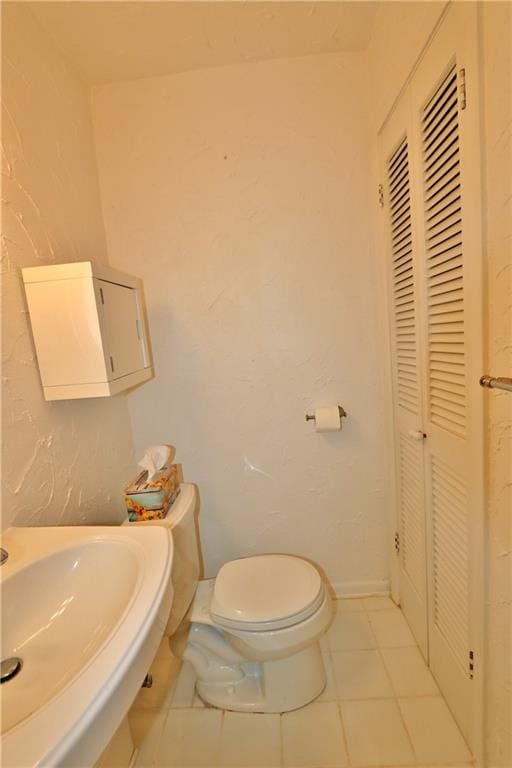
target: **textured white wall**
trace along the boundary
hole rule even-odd
[[[371,590],[385,586],[388,575],[385,538],[387,458],[383,436],[384,398],[380,385],[382,325],[377,321],[375,256],[370,246],[369,130],[366,74],[361,54],[334,54],[207,70],[96,88],[92,96],[103,207],[111,263],[144,277],[157,379],[128,398],[138,453],[148,444],[167,440],[175,443],[187,479],[198,483],[202,499],[201,526],[207,573],[211,576],[226,559],[260,552],[286,551],[316,560],[340,590]],[[304,416],[314,405],[341,403],[349,413],[342,433],[316,434]]]
[[[107,260],[99,199],[88,89],[81,83],[53,47],[24,3],[7,3],[2,6],[3,65],[2,69],[3,219],[2,291],[3,295],[2,358],[3,433],[2,526],[30,524],[66,524],[120,520],[122,513],[121,490],[133,471],[129,416],[124,398],[46,403],[43,398],[28,321],[20,270],[22,266],[86,259]]]
[[[488,371],[495,375],[512,376],[512,60],[511,50],[512,30],[512,8],[510,3],[489,2],[482,5],[484,140],[486,176],[486,243],[488,290]],[[492,391],[488,393],[488,412],[487,416],[489,460],[488,465],[488,559],[487,708],[487,749],[489,766],[512,767],[512,393]]]
[[[368,51],[371,97],[371,112],[373,125],[377,131],[393,104],[447,4],[447,0],[407,1],[398,0],[393,2],[382,2],[378,4]]]
[[[512,375],[512,261],[510,244],[512,232],[512,120],[511,55],[512,17],[510,3],[486,2],[481,5],[482,78],[483,92],[483,151],[485,167],[484,216],[485,251],[487,260],[488,293],[487,344],[488,371],[496,375]],[[487,585],[486,753],[489,766],[507,768],[512,767],[512,515],[512,395],[489,391],[487,418],[487,475],[488,485],[486,581]],[[440,3],[381,3],[377,13],[368,55],[372,87],[373,123],[376,131],[391,107],[419,53],[427,41],[445,5]]]

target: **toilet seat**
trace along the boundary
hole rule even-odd
[[[252,631],[266,631],[288,627],[307,619],[320,607],[324,598],[324,590],[320,574],[314,566],[301,558],[285,555],[258,555],[228,562],[221,568],[216,578],[210,606],[210,615],[217,624],[227,628]]]

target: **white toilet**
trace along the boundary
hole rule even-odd
[[[128,524],[167,526],[173,534],[174,556],[172,576],[175,594],[166,631],[174,652],[191,662],[197,675],[196,689],[201,699],[214,706],[235,711],[282,712],[299,708],[316,698],[323,690],[327,679],[318,641],[332,619],[332,602],[315,567],[302,558],[278,554],[254,556],[232,561],[222,566],[216,578],[199,581],[200,560],[196,518],[198,495],[195,485],[182,483],[180,495],[164,520]]]

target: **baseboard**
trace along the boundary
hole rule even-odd
[[[389,596],[390,592],[390,583],[388,579],[383,580],[367,581],[339,582],[331,583],[331,585],[337,598],[344,597],[362,597],[379,595],[380,596]]]

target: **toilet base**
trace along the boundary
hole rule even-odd
[[[234,682],[210,682],[198,678],[196,685],[197,693],[204,702],[218,708],[234,711],[265,713],[281,713],[300,708],[312,701],[320,695],[326,685],[326,674],[318,640],[290,657],[254,663],[241,664],[244,674],[241,680]]]

